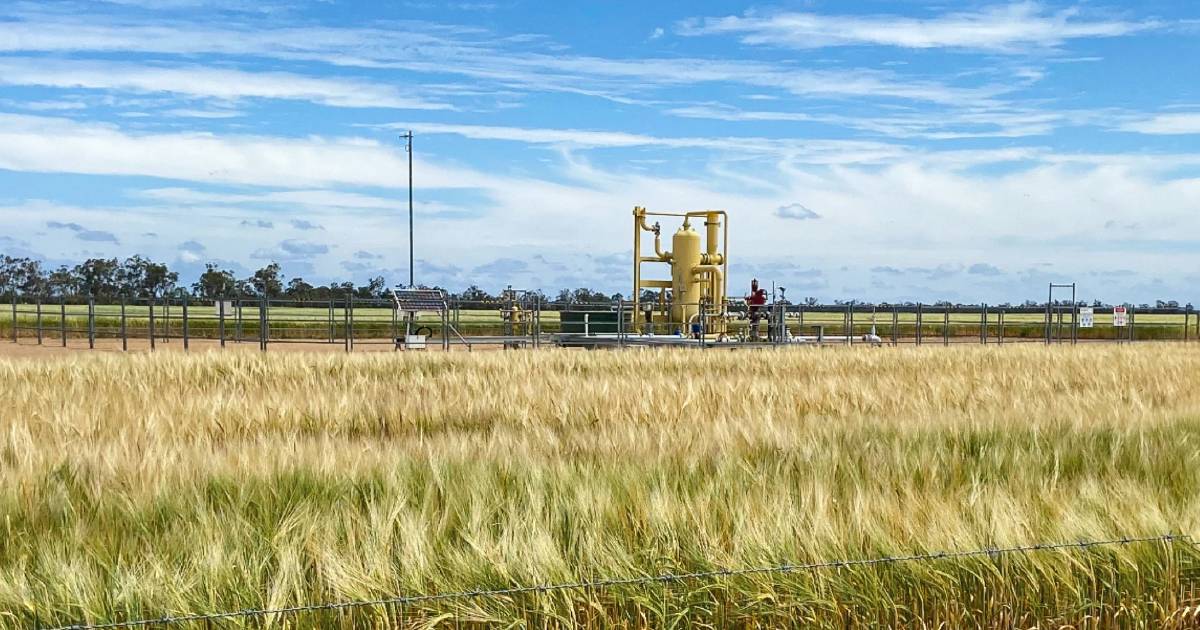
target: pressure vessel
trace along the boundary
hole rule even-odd
[[[700,283],[692,271],[701,261],[702,236],[691,227],[687,220],[674,235],[672,241],[672,278],[673,298],[671,314],[672,324],[688,332],[692,318],[698,313],[700,297]]]

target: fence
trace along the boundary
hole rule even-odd
[[[907,626],[939,621],[1005,627],[1049,621],[1087,622],[1099,628],[1111,624],[1186,628],[1200,618],[1200,550],[1188,536],[1169,534],[1159,536],[1070,542],[755,567],[574,582],[207,613],[195,613],[59,626],[56,630],[186,626],[212,628],[228,623],[289,627],[489,627],[494,624],[509,627],[779,627],[820,623],[823,614],[833,627],[858,624]],[[872,581],[882,586],[881,571],[897,571],[904,564],[923,565],[912,570],[929,581],[911,583],[913,594],[887,581],[887,601],[869,601]],[[947,592],[979,597],[973,601],[938,601],[939,584]],[[1067,585],[1050,583],[1060,570],[1077,580]],[[925,593],[908,602],[904,597]]]
[[[446,311],[410,317],[396,310],[390,300],[362,299],[347,295],[337,299],[299,301],[244,297],[218,301],[187,298],[129,299],[101,303],[86,297],[10,297],[9,317],[0,317],[0,333],[14,342],[111,349],[155,349],[164,343],[187,350],[197,343],[207,347],[256,346],[263,351],[276,344],[317,344],[345,350],[398,350],[406,347],[406,335],[418,333],[442,348],[487,346],[536,347],[572,336],[576,341],[607,336],[618,344],[631,340],[642,314],[633,314],[629,301],[582,304],[545,303],[536,298],[504,301],[448,300]],[[752,326],[746,305],[730,306],[729,336],[733,339],[755,339],[770,343],[927,345],[961,343],[1072,343],[1098,341],[1200,341],[1200,315],[1189,308],[1129,309],[1126,327],[1113,326],[1111,315],[1098,315],[1093,328],[1083,328],[1078,306],[1049,304],[1037,307],[913,305],[767,305],[762,311],[766,334],[756,336],[762,325]],[[656,322],[647,328],[659,337],[688,336],[697,328],[710,332],[701,308],[698,321]]]

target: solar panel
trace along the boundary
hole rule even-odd
[[[441,312],[446,309],[445,295],[443,291],[438,289],[403,289],[392,292],[397,310],[405,312],[417,312],[424,311]]]

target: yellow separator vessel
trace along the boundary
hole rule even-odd
[[[641,333],[683,334],[687,336],[722,339],[728,336],[728,307],[725,290],[728,265],[727,247],[728,243],[727,213],[718,209],[680,213],[650,212],[641,206],[633,209],[634,225],[634,289],[633,294],[634,330]],[[647,224],[648,216],[683,217],[682,225],[672,236],[672,248],[669,252],[662,249],[660,224]],[[670,267],[671,279],[643,279],[642,263],[667,263]],[[643,232],[652,232],[654,236],[654,255],[642,255]],[[641,300],[643,290],[657,290],[658,298],[648,303]],[[692,220],[703,221],[704,237],[692,227]]]

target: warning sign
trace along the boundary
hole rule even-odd
[[[1125,306],[1115,306],[1113,310],[1113,327],[1127,327],[1127,312]]]
[[[1094,309],[1091,307],[1080,307],[1079,312],[1079,328],[1093,328],[1094,324]]]

